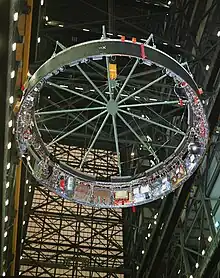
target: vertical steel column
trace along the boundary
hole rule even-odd
[[[108,0],[108,31],[111,33],[115,33],[115,19],[114,14],[115,0]],[[110,56],[109,62],[115,64],[116,61],[113,61],[111,57]]]
[[[116,32],[115,31],[115,18],[114,14],[115,8],[115,0],[108,0],[108,31],[112,33]]]
[[[31,33],[32,20],[33,12],[33,0],[27,0],[27,4],[30,8],[31,9],[29,14],[26,15],[25,26],[24,46],[24,50],[23,57],[24,57],[22,73],[22,85],[26,82],[27,78],[27,74],[29,69],[29,61],[30,51]]]
[[[15,197],[15,201],[14,206],[15,214],[13,231],[13,235],[12,250],[14,257],[11,267],[11,275],[15,275],[15,268],[17,249],[17,239],[18,227],[19,207],[19,203],[21,184],[21,183],[22,161],[20,161],[16,168],[16,178]],[[30,43],[31,39],[32,14],[33,6],[33,0],[27,0],[27,4],[30,8],[30,13],[26,15],[25,20],[25,31],[24,36],[23,61],[22,66],[23,64],[22,71],[21,86],[25,83],[27,79],[27,75],[29,68]]]
[[[26,182],[25,184],[26,178],[26,169],[24,166],[22,167],[19,165],[23,162],[20,161],[18,166],[16,170],[17,170],[16,175],[16,182],[17,184],[17,180],[20,184],[19,200],[17,195],[16,197],[15,195],[15,207],[18,207],[18,211],[16,211],[16,214],[18,214],[16,226],[17,231],[15,232],[17,233],[13,233],[13,237],[17,237],[13,239],[13,243],[16,243],[16,250],[14,250],[14,244],[13,247],[13,252],[15,252],[16,251],[13,262],[11,267],[12,275],[17,276],[15,277],[19,276],[19,267],[21,251],[22,251],[21,238],[22,234],[24,234],[24,227],[23,223],[24,217],[24,209],[25,209],[24,205],[24,201]]]
[[[30,63],[33,64],[38,60],[38,39],[40,31],[41,19],[42,15],[41,10],[43,6],[41,6],[40,0],[36,0],[33,2],[33,6],[32,25],[32,33],[33,35],[31,39],[30,50]]]
[[[0,125],[1,129],[0,136],[0,189],[0,200],[1,204],[0,213],[0,270],[0,276],[2,275],[3,269],[3,257],[4,235],[4,228],[5,206],[5,195],[6,173],[6,165],[7,153],[6,146],[8,134],[7,133],[7,122],[9,110],[7,101],[9,97],[9,89],[8,85],[9,71],[8,71],[10,47],[10,22],[11,0],[0,0],[0,16],[1,20],[0,29]]]

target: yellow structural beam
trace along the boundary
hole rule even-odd
[[[29,61],[30,51],[31,33],[33,7],[33,0],[28,0],[27,3],[28,6],[31,7],[31,11],[30,12],[26,17],[24,41],[23,60],[22,78],[22,86],[26,81],[29,68]]]
[[[14,276],[15,274],[15,264],[16,254],[17,240],[18,222],[18,215],[19,205],[20,191],[21,175],[22,165],[22,161],[20,160],[18,165],[16,167],[16,177],[15,190],[14,203],[15,215],[13,228],[12,247],[12,253],[14,257],[13,260],[11,267],[11,275]]]
[[[31,39],[31,28],[32,24],[33,6],[33,0],[28,0],[27,5],[31,8],[29,14],[25,15],[24,36],[23,50],[22,57],[23,57],[22,62],[22,69],[21,73],[20,80],[17,80],[17,84],[20,83],[20,88],[26,81],[29,68],[30,45]],[[14,207],[15,215],[13,228],[12,247],[13,261],[11,267],[11,275],[14,276],[15,274],[16,253],[17,249],[17,241],[18,223],[19,201],[20,197],[21,177],[22,166],[22,162],[21,159],[16,167],[16,182],[14,200]]]

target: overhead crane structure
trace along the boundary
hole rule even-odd
[[[217,222],[218,202],[219,195],[211,189],[217,177],[218,167],[214,163],[216,171],[208,183],[207,191],[202,185],[204,164],[196,175],[177,193],[144,207],[137,207],[135,214],[130,210],[102,210],[80,206],[66,201],[37,184],[23,166],[21,173],[21,188],[12,186],[15,175],[15,166],[19,161],[11,156],[10,174],[5,172],[5,161],[0,162],[0,171],[3,187],[1,192],[2,203],[1,218],[10,217],[8,222],[1,221],[1,251],[7,246],[7,251],[1,252],[1,274],[19,274],[23,276],[74,277],[144,277],[194,277],[217,277],[218,250],[219,242],[217,228],[213,226]],[[189,64],[197,83],[204,87],[203,101],[210,119],[210,126],[213,136],[210,140],[209,157],[212,158],[213,148],[218,155],[217,133],[219,96],[217,96],[219,90],[218,69],[219,45],[217,36],[218,6],[216,1],[209,0],[206,4],[204,1],[173,1],[171,10],[162,24],[155,24],[155,18],[148,20],[144,37],[148,36],[147,32],[153,32],[161,47],[167,48],[174,56],[181,53],[181,60],[190,60]],[[34,1],[33,28],[33,35],[30,71],[40,65],[51,50],[45,51],[46,39],[54,42],[58,40],[66,45],[70,45],[75,41],[93,39],[100,35],[100,24],[71,26],[62,21],[52,22],[53,15],[50,11],[50,1]],[[117,173],[117,165],[113,163],[114,155],[109,149],[105,151],[101,149],[92,151],[87,171],[102,175],[101,168],[104,160],[107,167],[105,175]],[[84,153],[83,144],[79,147],[70,146],[83,135],[79,133],[64,145],[53,146],[53,153],[72,165],[81,158]],[[126,31],[126,18],[114,25],[110,19],[109,24],[115,33],[128,35],[139,34],[139,38],[143,38],[143,28],[134,26],[139,15],[143,2],[138,3],[134,1],[136,17],[132,18]],[[0,102],[2,112],[5,116],[0,119],[6,128],[9,121],[7,112],[9,91],[4,88],[0,89],[4,94],[5,103]],[[9,13],[12,18],[14,14],[11,9],[13,1],[4,1],[4,7],[0,5],[0,11],[7,27],[9,20]],[[20,194],[18,211],[14,206],[13,198]],[[6,136],[0,147],[5,151],[8,141]],[[109,6],[115,18],[120,18],[113,6]],[[6,33],[5,42],[9,44],[11,33]],[[17,238],[16,258],[12,246]],[[70,30],[75,30],[72,37],[64,35]],[[23,229],[14,229],[14,220]],[[19,86],[23,84],[27,73],[25,69],[23,81],[18,82]],[[60,1],[53,1],[55,11]],[[8,57],[9,46],[2,57]],[[8,188],[6,177],[10,177],[10,187]],[[4,206],[8,198],[10,192],[9,206]],[[9,30],[2,25],[0,31]],[[3,73],[8,66],[6,59]],[[121,160],[127,161],[126,153]],[[25,10],[22,5],[19,15]],[[8,76],[0,75],[5,81]],[[165,83],[161,90],[167,89]],[[5,227],[8,233],[5,239]],[[39,18],[43,18],[43,25]],[[17,43],[17,50],[21,46]],[[209,70],[205,69],[209,64]],[[34,55],[37,60],[33,61]],[[98,10],[96,14],[98,21]]]

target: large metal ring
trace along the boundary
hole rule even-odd
[[[58,194],[70,200],[83,204],[101,207],[127,207],[151,202],[166,195],[184,183],[192,174],[198,166],[203,156],[206,146],[208,138],[208,126],[205,114],[201,103],[198,97],[198,88],[191,74],[179,63],[171,57],[156,48],[147,45],[112,39],[103,39],[79,44],[66,49],[56,55],[50,59],[39,68],[27,83],[19,112],[17,117],[16,136],[19,150],[22,157],[26,157],[27,162],[34,177],[41,183]],[[156,65],[162,69],[164,73],[174,79],[176,83],[180,85],[187,99],[186,104],[188,107],[188,127],[178,148],[164,161],[159,163],[151,169],[147,170],[141,175],[132,177],[127,179],[118,177],[118,179],[102,182],[79,171],[55,159],[49,151],[42,139],[35,120],[35,105],[38,99],[41,89],[51,76],[65,70],[65,68],[79,65],[89,59],[100,57],[110,57],[112,56],[124,56],[137,58],[144,63]],[[109,102],[106,106],[107,112],[112,115],[118,112],[114,102]]]

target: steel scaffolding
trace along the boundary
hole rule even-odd
[[[22,245],[19,275],[26,276],[38,276],[43,275],[47,277],[124,277],[124,273],[129,273],[130,270],[124,268],[123,229],[123,219],[121,210],[101,209],[81,206],[63,199],[39,185],[34,186],[33,201],[27,199],[25,205],[30,204],[30,209],[27,208],[27,213],[22,224],[25,228],[21,239]],[[54,147],[52,152],[57,158],[61,156],[63,161],[73,163],[80,160],[83,150],[79,148],[59,145]],[[94,150],[87,169],[91,174],[92,168],[95,174],[103,175],[107,175],[110,173],[103,171],[100,165],[106,163],[107,151]],[[105,168],[112,172],[116,171],[118,165],[110,162],[109,167]],[[29,190],[32,191],[32,185],[29,185]]]

